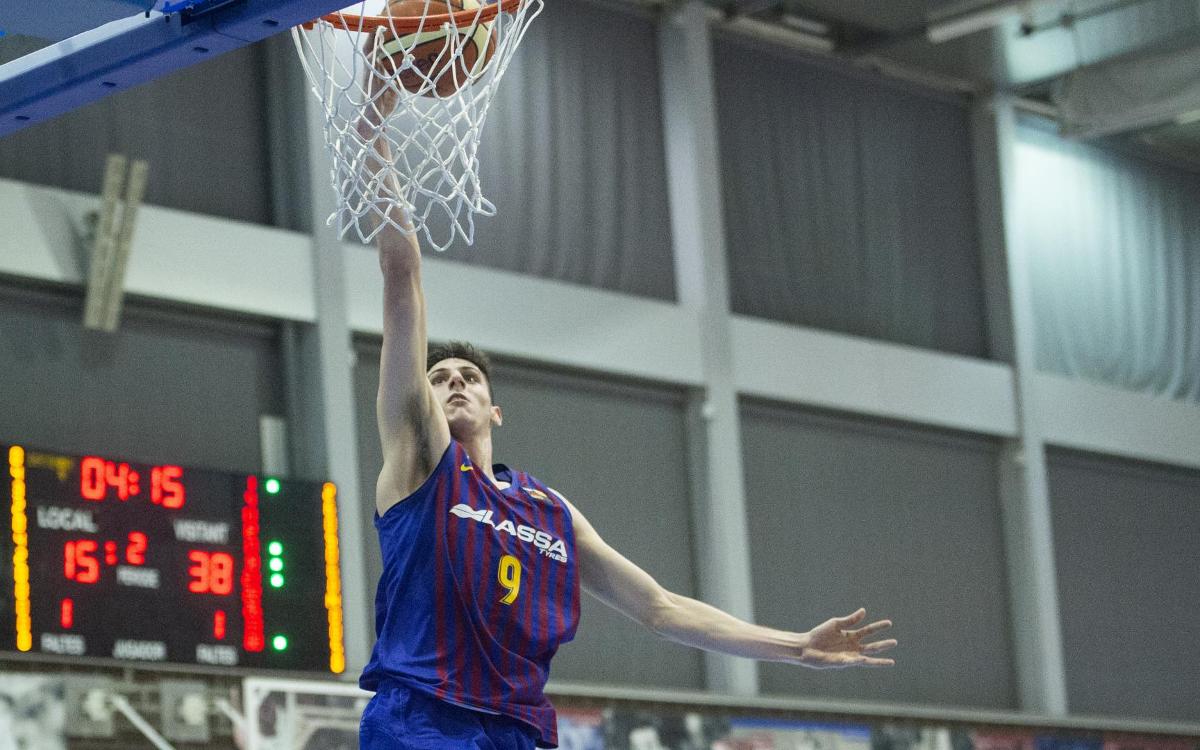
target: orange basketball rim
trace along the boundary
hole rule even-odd
[[[331,25],[353,32],[364,32],[373,31],[379,28],[385,28],[397,34],[409,34],[449,24],[457,28],[468,27],[476,23],[485,23],[493,20],[500,12],[515,12],[527,0],[503,0],[499,2],[488,2],[477,8],[466,9],[450,13],[431,14],[420,16],[383,16],[359,15],[342,12],[337,12],[322,16],[320,20]],[[314,22],[303,25],[310,30]],[[429,6],[434,5],[436,0],[430,0]]]

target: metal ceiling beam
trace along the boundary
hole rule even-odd
[[[937,44],[1000,26],[1012,18],[1034,13],[1044,7],[1053,6],[1062,7],[1062,0],[987,0],[983,3],[974,0],[931,13],[927,19],[926,36],[932,43]]]
[[[1069,8],[1052,21],[1044,23],[1023,25],[1021,31],[1023,36],[1029,36],[1051,30],[1062,28],[1069,28],[1081,22],[1119,11],[1134,6],[1144,4],[1153,0],[1115,0],[1107,4],[1084,11],[1075,11]]]
[[[1067,75],[1052,97],[1061,114],[1063,133],[1071,137],[1089,139],[1144,129],[1170,123],[1200,110],[1200,84],[1195,71],[1200,70],[1200,43],[1186,48],[1133,56],[1079,68]]]
[[[771,11],[782,10],[784,5],[783,0],[735,0],[726,7],[727,15],[754,15]]]

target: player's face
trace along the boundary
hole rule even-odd
[[[451,358],[434,364],[427,374],[436,399],[442,408],[454,437],[460,439],[501,424],[501,411],[492,403],[486,376],[473,364],[465,359]]]

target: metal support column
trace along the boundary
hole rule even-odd
[[[1033,309],[1028,266],[1015,233],[1013,204],[1014,154],[1016,135],[1016,112],[1011,100],[1001,98],[976,106],[972,122],[981,241],[988,298],[989,323],[993,352],[1012,363],[1020,435],[1006,444],[1000,458],[1001,493],[1011,613],[1011,629],[1015,649],[1020,709],[1030,713],[1061,717],[1067,713],[1066,683],[1044,439],[1031,393],[1036,372]]]
[[[697,313],[701,321],[705,390],[694,397],[691,409],[692,474],[701,598],[743,619],[753,620],[753,607],[740,426],[731,352],[730,307],[718,154],[717,120],[711,45],[704,3],[690,0],[663,21],[659,34],[662,102],[677,289],[681,304]],[[758,692],[758,669],[754,661],[706,653],[707,682],[710,690],[750,696]]]
[[[363,549],[369,541],[366,533],[374,506],[372,497],[364,497],[360,487],[357,445],[356,408],[353,386],[354,353],[347,309],[343,246],[325,220],[334,210],[334,197],[328,185],[329,165],[322,138],[323,116],[319,104],[312,96],[304,96],[308,169],[312,234],[312,257],[316,326],[299,326],[296,332],[292,379],[299,393],[291,396],[301,408],[290,410],[304,423],[295,427],[294,468],[299,475],[332,480],[338,487],[340,555],[347,668],[345,677],[355,678],[367,661],[373,640],[372,613]]]

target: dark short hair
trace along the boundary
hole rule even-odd
[[[462,359],[470,362],[477,367],[484,376],[489,390],[489,394],[494,395],[492,391],[491,370],[491,361],[487,354],[468,342],[456,341],[452,341],[440,344],[430,344],[427,351],[427,368],[431,368],[439,362],[451,358]]]

